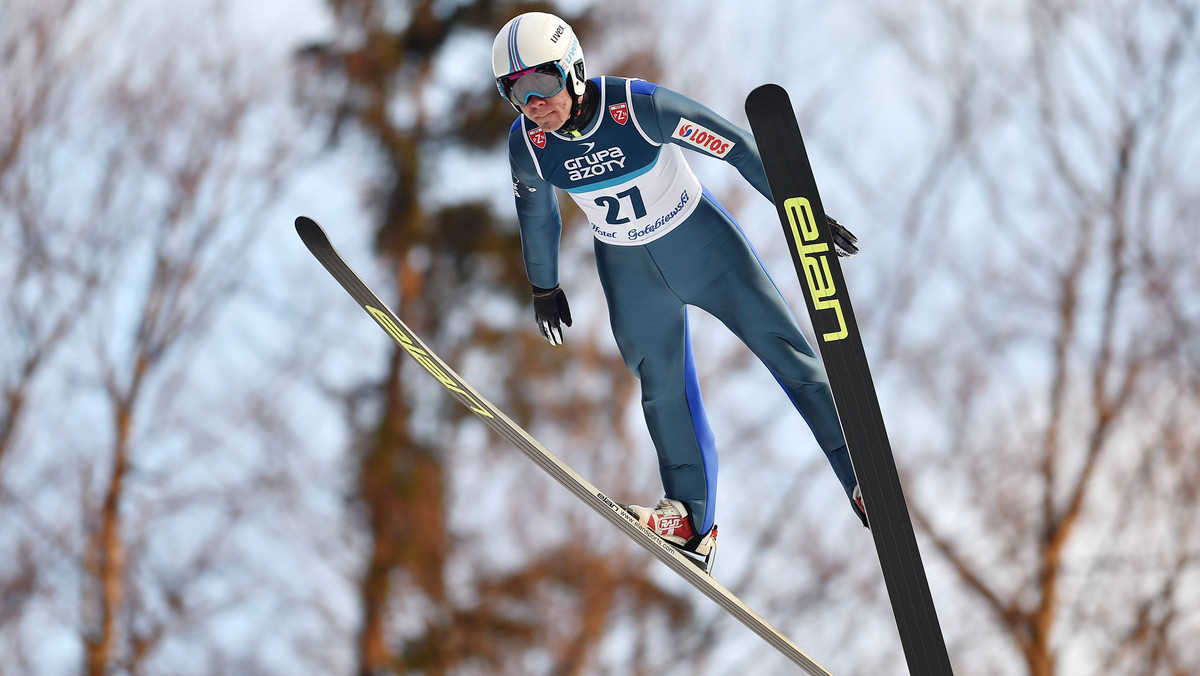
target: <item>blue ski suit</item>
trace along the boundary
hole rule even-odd
[[[850,499],[856,481],[823,366],[804,337],[795,318],[735,220],[699,182],[684,159],[681,147],[730,162],[751,185],[770,200],[770,192],[753,136],[686,96],[646,81],[614,77],[592,78],[600,97],[592,118],[581,131],[567,135],[541,130],[522,115],[510,128],[509,151],[525,268],[532,285],[548,289],[558,285],[558,257],[562,226],[554,186],[565,191],[584,212],[592,228],[599,276],[608,302],[612,330],[626,366],[641,381],[643,413],[656,450],[665,496],[686,504],[698,533],[705,533],[713,526],[718,462],[714,439],[703,405],[691,347],[686,305],[697,306],[721,320],[767,366],[809,426]]]

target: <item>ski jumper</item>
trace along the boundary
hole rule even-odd
[[[666,497],[686,503],[698,533],[706,533],[714,523],[718,455],[703,404],[691,348],[686,305],[697,306],[721,320],[767,366],[811,429],[849,497],[856,483],[824,368],[800,330],[797,321],[734,219],[699,182],[683,156],[682,147],[729,161],[764,197],[771,197],[754,137],[700,104],[666,88],[640,80],[603,76],[589,81],[599,88],[599,103],[584,130],[568,135],[544,132],[522,115],[510,128],[509,150],[526,273],[534,287],[552,288],[558,285],[558,256],[562,225],[553,187],[563,189],[585,213],[593,231],[598,271],[608,304],[612,329],[625,364],[641,382],[643,411],[656,451]]]

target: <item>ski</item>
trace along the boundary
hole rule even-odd
[[[319,224],[311,218],[300,216],[295,221],[297,232],[309,250],[327,270],[394,341],[419,363],[430,376],[439,382],[461,403],[568,490],[697,589],[746,626],[807,673],[816,676],[830,676],[829,672],[739,599],[658,535],[638,522],[634,516],[582,477],[472,388],[423,342],[410,329],[363,281],[340,256]]]
[[[790,99],[783,88],[768,83],[750,92],[745,107],[804,295],[862,495],[909,670],[916,676],[941,676],[953,673],[908,511],[860,335],[837,256],[833,247],[818,190]]]

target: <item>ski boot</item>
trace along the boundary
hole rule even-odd
[[[869,527],[865,505],[860,488],[857,484],[852,491],[852,501],[856,509],[859,513],[864,526]]]
[[[654,508],[631,505],[624,506],[626,510],[638,519],[640,523],[652,530],[665,541],[674,546],[690,561],[710,576],[715,559],[717,531],[715,524],[709,532],[701,535],[695,533],[687,508],[682,502],[663,498]]]

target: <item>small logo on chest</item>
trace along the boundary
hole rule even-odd
[[[539,128],[535,128],[529,132],[529,139],[539,148],[545,148],[546,142],[546,136],[545,131]]]
[[[627,104],[623,102],[611,105],[608,108],[611,116],[614,121],[621,125],[625,125],[629,118],[629,114]]]

